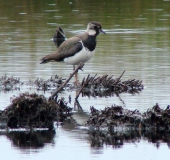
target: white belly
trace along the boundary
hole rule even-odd
[[[92,51],[92,52],[87,49],[84,47],[83,48],[80,52],[79,52],[75,54],[75,55],[64,59],[64,63],[65,62],[68,64],[74,65],[78,65],[80,62],[84,63],[91,59],[93,56],[95,52],[95,50]]]

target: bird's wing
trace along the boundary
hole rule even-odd
[[[75,53],[79,52],[82,48],[82,44],[81,39],[77,36],[73,36],[75,37],[70,38],[62,43],[59,47],[57,51],[54,53],[50,54],[46,56],[41,59],[41,63],[46,63],[50,61],[63,61],[64,59],[64,58],[73,56]]]

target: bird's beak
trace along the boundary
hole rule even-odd
[[[107,33],[105,32],[101,29],[100,28],[99,32],[105,34]]]

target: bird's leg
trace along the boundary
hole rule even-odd
[[[78,78],[78,70],[75,74],[76,83],[75,81],[75,83],[78,88],[79,83]],[[75,70],[75,65],[73,65],[73,70]]]
[[[75,74],[76,84],[77,88],[79,85],[78,74],[78,70]]]
[[[75,69],[75,65],[73,65],[73,72]]]

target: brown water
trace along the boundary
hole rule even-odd
[[[79,72],[79,79],[81,79],[89,74],[94,75],[96,74],[101,75],[105,74],[112,75],[118,78],[125,69],[126,71],[121,80],[125,80],[135,78],[143,81],[145,88],[140,94],[132,95],[125,93],[119,96],[90,98],[81,96],[78,100],[85,111],[89,112],[89,106],[93,106],[100,109],[113,104],[122,105],[129,109],[137,109],[143,112],[157,103],[164,109],[170,102],[170,90],[169,86],[170,76],[170,55],[170,0],[155,0],[149,1],[145,0],[129,1],[110,1],[108,0],[104,1],[100,0],[96,1],[84,1],[80,0],[76,1],[57,0],[41,1],[22,1],[2,0],[0,4],[0,76],[7,74],[9,76],[19,77],[23,81],[34,80],[39,77],[46,79],[56,74],[62,77],[67,77],[72,71],[72,67],[63,63],[59,63],[39,64],[39,59],[45,55],[54,52],[56,48],[51,39],[57,26],[63,28],[68,38],[85,30],[88,22],[94,20],[100,22],[107,34],[98,36],[98,42],[95,56],[85,65],[84,70]],[[160,146],[158,149],[153,143],[148,143],[146,139],[140,139],[138,143],[125,143],[122,148],[116,149],[109,145],[97,148],[91,147],[88,135],[85,130],[70,128],[68,126],[64,128],[60,127],[56,130],[56,133],[52,139],[42,147],[21,147],[13,144],[9,137],[4,134],[0,135],[0,150],[4,153],[2,159],[7,159],[11,158],[16,159],[46,159],[47,156],[51,159],[81,159],[104,159],[112,157],[116,159],[169,159],[168,155],[169,151],[167,144],[160,142]],[[11,95],[16,95],[29,90],[25,87],[21,91],[5,92],[0,92],[0,109],[4,109],[10,102]],[[67,99],[70,94],[74,98],[76,93],[74,92],[63,92],[59,95]],[[80,114],[78,120],[83,121]],[[29,92],[36,92],[32,88]],[[50,92],[44,93],[48,97]]]

